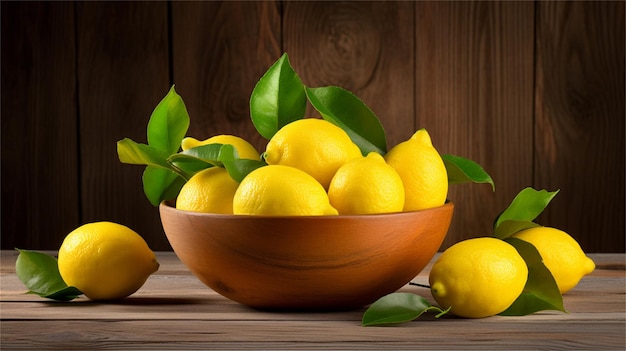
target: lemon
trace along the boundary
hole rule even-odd
[[[176,208],[182,210],[208,213],[229,214],[233,214],[233,199],[239,183],[232,179],[224,167],[212,167],[194,174],[182,187],[176,200]]]
[[[290,123],[281,128],[268,142],[264,156],[266,162],[271,165],[283,165],[298,168],[314,177],[327,190],[331,180],[338,168],[348,161],[362,156],[358,146],[353,142],[345,131],[332,123],[325,120],[313,118],[305,118]]]
[[[511,236],[530,243],[534,245],[542,257],[544,264],[552,274],[562,294],[570,290],[576,286],[582,277],[592,272],[595,268],[595,264],[592,259],[586,256],[577,241],[564,231],[555,228],[547,227],[533,227],[535,228],[526,229],[516,233]]]
[[[338,211],[330,205],[327,194],[322,186],[312,177],[303,171],[292,167],[280,165],[269,165],[258,168],[247,175],[240,184],[234,196],[233,205],[233,214],[284,216],[336,215]]]
[[[154,254],[141,236],[127,227],[116,223],[108,222],[95,222],[80,226],[66,236],[58,252],[58,265],[59,271],[65,283],[78,289],[92,300],[112,300],[124,298],[136,292],[145,282],[150,275],[158,270],[159,265]]]
[[[461,317],[474,318],[480,318],[495,315],[504,311],[513,303],[522,292],[528,278],[528,269],[524,260],[513,246],[502,240],[490,237],[481,237],[458,242],[447,249],[442,253],[432,267],[429,279],[432,295],[440,306],[445,309],[451,307],[451,312]]]
[[[402,178],[405,190],[405,200],[404,211],[413,211],[436,207],[443,205],[447,199],[448,185],[447,172],[442,159],[437,151],[433,146],[428,132],[424,129],[420,129],[408,140],[400,143],[393,147],[385,156],[386,162],[394,168]]]
[[[396,212],[402,211],[404,205],[405,195],[402,180],[396,171],[386,163],[382,156],[375,152],[371,152],[367,156],[351,160],[338,169],[329,186],[328,194],[331,205],[337,209],[340,214],[370,214]]]
[[[186,137],[182,140],[181,145],[182,150],[186,150],[198,146],[212,144],[228,144],[233,145],[241,159],[248,159],[259,160],[260,156],[256,148],[244,139],[240,137],[232,135],[217,135],[202,141],[200,141],[192,137]]]

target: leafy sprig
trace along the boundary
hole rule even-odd
[[[239,182],[251,171],[267,164],[262,160],[250,160],[240,159],[235,149],[228,145],[216,144],[206,145],[178,152],[189,125],[189,116],[183,101],[173,87],[153,111],[148,123],[148,144],[138,143],[128,138],[118,141],[117,146],[118,157],[122,163],[146,166],[142,179],[144,192],[150,203],[157,207],[161,201],[175,198],[184,184],[197,172],[210,167],[224,167],[235,181]],[[379,119],[369,107],[353,93],[337,86],[309,87],[304,84],[289,62],[288,56],[285,52],[260,79],[253,89],[250,99],[250,117],[255,128],[262,137],[269,139],[284,126],[305,116],[307,101],[326,120],[342,128],[365,155],[373,151],[384,155],[387,151],[387,142],[384,129]],[[446,154],[442,155],[448,174],[450,184],[469,183],[488,183],[495,189],[494,182],[479,164],[462,157]]]
[[[304,84],[290,64],[287,53],[284,53],[278,61],[272,65],[256,85],[251,96],[250,110],[251,118],[258,132],[268,140],[281,128],[287,124],[304,117],[307,101],[326,120],[342,128],[360,149],[364,156],[373,151],[383,155],[387,152],[387,141],[384,128],[378,117],[361,99],[351,92],[337,86],[315,87],[309,87]],[[459,156],[444,154],[442,157],[447,170],[450,184],[458,184],[471,182],[478,183],[489,183],[495,191],[494,182],[484,169],[473,161]]]
[[[179,152],[180,146],[189,126],[189,117],[182,98],[177,94],[173,86],[153,112],[148,123],[148,144],[142,144],[126,138],[117,142],[117,151],[119,159],[122,163],[146,166],[142,177],[144,192],[151,204],[158,206],[161,201],[176,198],[182,187],[194,174],[204,169],[217,166],[226,168],[230,176],[237,181],[241,181],[248,173],[257,168],[265,165],[264,161],[240,159],[236,150],[231,144],[212,144],[199,146]]]

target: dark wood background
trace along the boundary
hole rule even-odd
[[[428,128],[437,150],[470,158],[483,165],[496,181],[496,193],[486,185],[453,185],[448,198],[457,205],[453,223],[442,249],[461,239],[491,234],[492,221],[523,187],[561,191],[537,221],[570,232],[588,252],[624,252],[625,248],[625,54],[624,2],[250,2],[1,2],[2,248],[57,249],[66,233],[85,222],[108,220],[125,224],[141,233],[155,251],[170,249],[161,227],[158,212],[144,197],[141,184],[142,167],[121,164],[117,159],[116,142],[126,136],[145,143],[147,121],[153,109],[174,82],[191,115],[190,135],[200,138],[227,133],[243,136],[263,151],[266,141],[257,135],[249,119],[248,98],[257,80],[284,51],[307,86],[339,85],[359,95],[384,122],[390,147],[410,136],[417,128]]]

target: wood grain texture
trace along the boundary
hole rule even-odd
[[[408,138],[415,128],[414,119],[413,81],[414,75],[413,2],[284,2],[283,31],[284,51],[288,53],[291,63],[306,85],[310,87],[337,85],[354,93],[369,106],[378,117],[386,130],[388,148]],[[307,113],[312,116],[320,115],[309,106]]]
[[[435,319],[433,314],[427,313],[415,321],[394,327],[360,327],[364,309],[329,313],[282,313],[254,310],[228,300],[207,288],[189,273],[173,253],[156,253],[161,267],[135,295],[116,303],[94,303],[83,297],[68,303],[48,302],[34,295],[23,293],[25,289],[14,273],[15,253],[3,251],[0,256],[0,320],[2,324],[0,339],[3,349],[181,349],[290,349],[339,349],[343,350],[384,349],[500,350],[513,349],[623,350],[625,346],[626,304],[623,299],[626,280],[623,254],[591,255],[597,265],[596,270],[581,281],[577,287],[564,296],[564,304],[569,313],[547,311],[521,317],[491,317],[480,319],[464,319],[451,316]],[[405,286],[400,291],[415,293],[434,303],[428,291],[417,287]],[[426,283],[432,262],[413,281]]]
[[[492,219],[526,186],[561,191],[538,222],[567,230],[579,240],[586,251],[625,252],[624,51],[624,2],[579,2],[387,2],[283,1],[267,2],[2,2],[2,248],[56,249],[65,234],[82,222],[101,220],[121,221],[141,233],[154,249],[169,249],[156,209],[147,202],[141,187],[142,167],[120,164],[114,144],[125,136],[144,143],[149,115],[174,82],[191,115],[190,135],[203,139],[215,134],[237,134],[251,141],[262,152],[266,143],[249,122],[248,100],[256,81],[284,51],[307,86],[338,85],[354,92],[379,116],[387,132],[388,147],[406,139],[418,128],[428,129],[439,152],[465,156],[483,165],[496,181],[496,193],[486,185],[453,185],[448,198],[457,205],[450,233],[442,249],[463,238],[490,234]]]
[[[126,225],[138,232],[147,240],[153,249],[165,249],[169,248],[159,221],[158,210],[149,203],[144,195],[141,180],[143,167],[120,164],[116,150],[116,142],[126,137],[141,143],[147,143],[146,126],[153,109],[169,90],[168,42],[167,29],[167,7],[165,2],[85,2],[77,4],[77,37],[78,59],[77,65],[80,125],[80,138],[79,142],[81,175],[82,222],[111,221]]]
[[[250,119],[249,98],[256,83],[264,73],[281,55],[280,19],[279,4],[274,2],[172,2],[173,60],[174,80],[190,114],[191,122],[188,134],[202,140],[218,134],[234,134],[247,140],[255,146],[259,152],[264,151],[267,140],[263,139],[256,131]]]
[[[540,220],[547,225],[563,229],[579,240],[583,249],[590,251],[612,251],[625,246],[625,133],[625,56],[624,2],[542,2],[538,4],[537,33],[537,64],[535,146],[535,182],[538,187],[561,191]]]
[[[262,321],[262,327],[258,327],[260,322],[207,320],[189,321],[174,320],[165,322],[161,320],[126,321],[114,320],[106,322],[86,321],[55,321],[55,328],[46,328],[48,321],[10,321],[3,324],[3,344],[12,347],[44,349],[53,344],[56,349],[165,350],[203,350],[210,349],[229,350],[372,350],[390,349],[397,350],[434,349],[457,350],[490,350],[517,349],[620,350],[624,345],[618,330],[625,324],[601,318],[592,317],[563,324],[567,326],[578,325],[575,329],[558,328],[557,319],[517,319],[515,323],[507,323],[501,318],[458,325],[457,320],[425,320],[414,323],[412,327],[384,328],[361,327],[356,320],[346,321]],[[113,334],[121,337],[110,338]]]
[[[44,249],[58,246],[65,235],[79,223],[78,181],[76,87],[74,31],[74,3],[52,3],[2,2],[2,28],[1,32],[2,52],[1,106],[2,154],[2,246],[11,249],[15,247]]]
[[[510,202],[519,191],[532,183],[532,138],[533,118],[532,114],[533,72],[533,2],[504,3],[470,2],[417,2],[416,7],[416,123],[419,128],[426,128],[431,135],[434,145],[440,153],[448,153],[472,159],[482,165],[492,177],[496,185],[495,194],[489,185],[452,185],[449,191],[449,199],[457,204],[453,222],[443,248],[463,239],[491,234],[493,220]]]

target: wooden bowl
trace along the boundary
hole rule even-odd
[[[198,213],[178,210],[171,203],[163,202],[160,206],[160,214],[165,233],[175,253],[194,275],[216,292],[232,300],[255,308],[277,310],[342,310],[358,308],[367,305],[407,284],[427,265],[442,244],[450,224],[453,212],[453,203],[448,203],[440,207],[421,211],[377,215],[296,217],[241,216]]]

